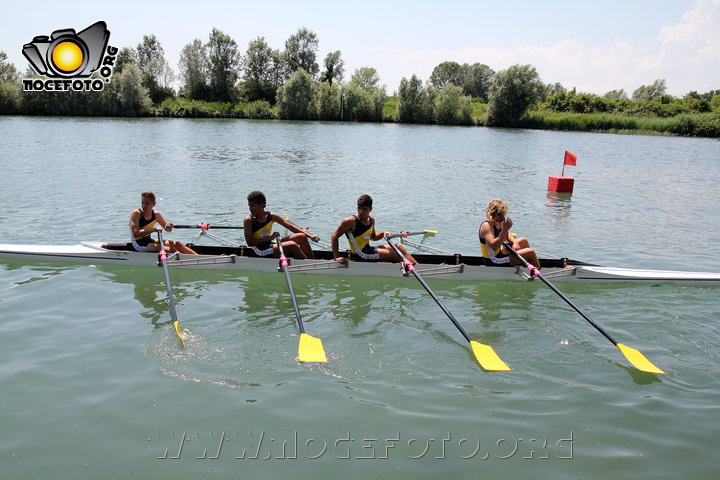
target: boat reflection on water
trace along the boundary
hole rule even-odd
[[[564,193],[551,191],[547,191],[546,198],[550,201],[544,205],[551,209],[553,216],[564,217],[570,217],[572,204],[571,202],[572,198],[572,193]]]

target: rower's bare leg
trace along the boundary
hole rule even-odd
[[[534,249],[530,248],[528,240],[524,237],[516,238],[513,244],[513,249],[527,261],[539,269],[540,267],[540,263],[536,253]],[[511,264],[516,265],[520,263],[518,260],[513,257],[511,259]]]
[[[299,259],[307,259],[306,255],[299,246],[298,244],[292,241],[283,241],[282,243],[283,249],[287,257]],[[273,244],[273,252],[275,257],[279,259],[280,253],[277,244]]]
[[[315,258],[311,247],[308,241],[308,237],[302,233],[296,233],[282,240],[284,241],[291,241],[297,244],[302,251],[305,257],[303,258],[313,259]]]
[[[173,253],[177,252],[185,254],[197,254],[195,251],[186,246],[181,242],[177,241],[167,240],[163,242],[168,253]]]
[[[379,255],[379,260],[386,262],[396,262],[401,260],[394,251],[389,245],[381,245],[377,247]],[[396,246],[409,262],[410,262],[414,265],[418,264],[414,257],[408,253],[404,246],[400,244],[396,244]]]

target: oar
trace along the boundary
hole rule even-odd
[[[432,230],[426,229],[422,231],[408,232],[390,233],[391,238],[400,237],[405,238],[409,236],[422,235],[430,235],[434,236],[439,232],[436,230]]]
[[[532,265],[516,252],[508,242],[504,242],[504,247],[512,254],[535,276],[539,278],[561,298],[619,349],[633,366],[642,371],[650,373],[664,374],[666,373],[653,364],[639,351],[635,349],[619,343],[577,306],[548,280],[545,277],[536,267]]]
[[[214,229],[242,229],[245,227],[241,226],[215,225],[212,225],[203,223],[196,225],[173,225],[173,228],[178,229],[196,229],[207,230],[211,228]]]
[[[511,369],[504,363],[490,346],[471,340],[467,333],[418,273],[413,264],[408,261],[400,251],[395,244],[392,243],[389,234],[386,238],[388,243],[402,260],[404,265],[415,277],[430,295],[445,314],[453,323],[463,336],[470,344],[478,362],[485,370],[492,371],[507,371]]]
[[[288,262],[283,250],[281,238],[277,238],[277,244],[280,251],[280,263],[285,275],[293,305],[299,329],[301,333],[298,349],[298,359],[303,362],[327,362],[327,360],[322,343],[320,339],[306,334],[304,328],[293,287],[288,267]]]
[[[164,244],[161,231],[158,231],[158,238],[160,246],[160,251],[159,253],[164,272],[168,298],[168,302],[170,307],[171,317],[173,321],[174,328],[179,339],[181,347],[185,348],[183,335],[176,312],[169,274],[167,262],[167,255],[164,248]]]
[[[312,241],[323,247],[327,249],[332,249],[332,246],[328,243],[321,241],[318,236],[317,240],[313,238]]]

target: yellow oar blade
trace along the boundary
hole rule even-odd
[[[665,372],[661,370],[649,361],[642,353],[635,349],[619,343],[616,345],[629,361],[638,369],[644,372],[660,374],[665,374]]]
[[[175,321],[174,324],[174,328],[179,339],[180,344],[183,349],[185,347],[183,334],[181,328],[179,324],[179,321]]]
[[[434,235],[438,233],[438,231],[437,230],[433,230],[425,229],[424,232],[427,235]]]
[[[470,344],[477,360],[484,369],[488,371],[507,371],[511,370],[499,357],[494,350],[490,346],[479,343],[475,341],[471,341]]]
[[[301,362],[327,362],[327,360],[321,340],[303,332],[300,336],[299,347],[298,351],[299,351],[298,357]]]

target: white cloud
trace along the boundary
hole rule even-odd
[[[616,38],[610,45],[602,47],[591,46],[570,38],[548,45],[522,45],[510,49],[472,48],[457,51],[437,50],[385,50],[381,53],[388,57],[386,61],[390,68],[383,67],[381,73],[392,90],[398,84],[401,77],[408,77],[414,73],[424,80],[429,79],[432,69],[441,62],[450,60],[462,63],[484,63],[496,70],[502,70],[514,64],[529,64],[535,66],[544,83],[559,83],[568,88],[576,87],[580,91],[600,94],[623,88],[629,95],[640,86],[664,77],[670,94],[680,96],[692,90],[703,92],[720,88],[720,0],[698,0],[691,10],[685,13],[677,25],[660,27],[655,46],[641,46]]]
[[[658,67],[659,71],[670,72],[667,76],[669,86],[684,93],[693,90],[697,90],[701,92],[720,88],[720,69],[718,65],[720,61],[720,0],[698,0],[692,9],[683,15],[682,22],[672,26],[666,26],[661,29],[658,38],[661,45],[661,61]]]

